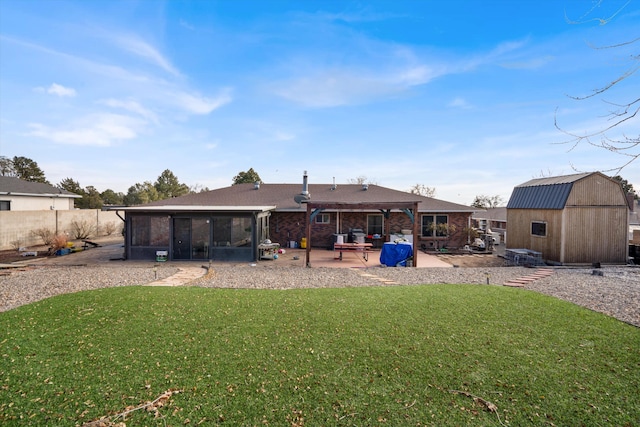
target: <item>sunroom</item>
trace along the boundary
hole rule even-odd
[[[148,260],[155,259],[158,252],[166,252],[169,260],[253,261],[258,260],[258,244],[269,237],[269,218],[274,206],[241,206],[227,207],[205,206],[142,206],[117,209],[125,211],[125,257],[131,260]]]

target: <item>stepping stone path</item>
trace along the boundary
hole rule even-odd
[[[527,284],[531,283],[539,279],[542,279],[548,277],[553,274],[553,270],[549,269],[536,269],[534,273],[523,277],[509,280],[503,284],[504,286],[515,287],[523,287]]]
[[[380,277],[372,274],[366,273],[359,273],[361,277],[369,278],[373,280],[375,280],[385,284],[398,284],[398,283],[392,280]]]
[[[180,286],[185,285],[196,279],[197,279],[203,276],[207,273],[207,269],[199,267],[180,267],[178,272],[171,276],[166,278],[157,280],[146,284],[146,286]]]

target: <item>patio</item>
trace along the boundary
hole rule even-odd
[[[312,249],[310,252],[310,264],[312,268],[363,268],[380,267],[380,250],[375,249],[368,253],[368,262],[363,257],[362,253],[356,252],[343,252],[342,260],[337,259],[338,253],[331,250],[321,249]],[[284,254],[280,254],[277,260],[263,260],[256,264],[260,265],[305,266],[306,249],[290,249],[284,248]],[[414,256],[417,262],[417,268],[442,267],[453,267],[453,265],[439,259],[437,256],[418,251]]]
[[[89,265],[103,263],[115,264],[122,263],[129,265],[157,263],[154,258],[147,261],[135,260],[121,261],[124,250],[121,239],[106,239],[100,242],[102,246],[63,256],[34,259],[25,258],[23,262],[14,263],[13,267],[26,264],[37,265],[49,264],[60,265]],[[360,252],[344,252],[341,260],[337,259],[338,253],[328,249],[315,248],[310,251],[310,264],[312,268],[363,268],[380,267],[380,249],[373,249],[368,255],[368,261],[365,260]],[[178,266],[188,264],[205,265],[209,264],[213,266],[233,264],[238,266],[247,265],[270,268],[279,267],[305,267],[306,249],[297,249],[283,248],[284,253],[279,253],[276,260],[263,260],[253,263],[239,262],[235,263],[203,260],[183,261],[171,261],[161,264]],[[433,255],[418,251],[415,256],[417,263],[417,268],[442,267],[453,267],[453,265],[444,261]]]

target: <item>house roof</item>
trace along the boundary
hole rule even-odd
[[[0,176],[0,195],[26,196],[45,197],[56,197],[77,198],[81,198],[82,196],[56,187],[49,184],[26,181],[15,177]]]
[[[232,206],[274,206],[276,211],[302,211],[306,210],[305,204],[298,204],[293,197],[302,193],[302,184],[260,184],[259,189],[253,184],[238,184],[233,186],[212,190],[207,192],[191,194],[175,198],[153,202],[140,206],[140,209],[150,207],[164,207],[168,209],[177,206],[209,206],[213,207]],[[333,186],[329,184],[309,184],[310,201],[317,203],[398,203],[419,202],[419,212],[474,212],[474,208],[437,199],[421,196],[376,185],[369,185],[365,191],[362,185],[356,184],[349,184]]]
[[[591,172],[552,177],[533,179],[515,187],[507,205],[507,209],[564,209],[574,183],[587,177],[595,174],[600,175],[610,180],[610,178],[599,172]]]
[[[483,211],[475,211],[471,218],[478,220],[479,219],[486,219],[496,221],[506,222],[507,218],[506,211],[507,207],[499,207],[487,209]]]
[[[156,206],[140,205],[142,206],[122,207],[115,209],[118,210],[151,212],[165,212],[168,210],[175,212],[185,212],[204,211],[209,212],[213,211],[220,212],[264,212],[275,209],[275,206],[208,206],[186,205],[175,205],[170,207],[170,209],[166,206]]]
[[[593,172],[589,173],[582,173],[559,176],[552,177],[548,177],[533,179],[519,185],[515,188],[522,187],[529,187],[551,185],[567,184],[571,184],[579,180],[598,172]]]

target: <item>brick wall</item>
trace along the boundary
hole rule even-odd
[[[347,234],[351,228],[363,229],[366,233],[367,223],[367,212],[340,212],[340,227],[336,227],[337,212],[328,212],[330,219],[330,224],[318,224],[313,222],[311,232],[311,247],[329,248],[333,242],[333,236],[338,228],[342,234]],[[287,247],[292,239],[299,242],[305,235],[306,212],[274,212],[270,219],[270,239]],[[448,239],[443,237],[430,238],[426,237],[419,237],[418,243],[425,243],[428,248],[439,248],[445,245],[451,248],[462,247],[468,243],[466,234],[463,230],[468,226],[468,219],[471,213],[450,213],[449,218],[449,224],[455,225],[456,230]],[[404,229],[412,229],[410,218],[403,212],[392,212],[388,220],[390,233],[398,233]]]

